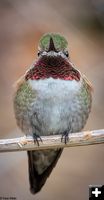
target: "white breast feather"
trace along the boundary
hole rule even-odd
[[[47,124],[48,130],[49,132],[53,132],[53,134],[59,130],[63,130],[66,129],[69,123],[70,113],[76,113],[76,110],[79,109],[77,103],[77,94],[79,93],[81,86],[82,79],[79,80],[81,81],[71,80],[64,80],[49,78],[50,79],[38,80],[28,80],[29,83],[33,90],[37,91],[37,99],[35,103],[33,101],[34,107],[34,111],[37,105],[40,111],[41,118],[43,118],[45,124]],[[43,107],[41,106],[45,106],[44,107],[45,112],[43,114]]]
[[[68,94],[68,96],[70,91],[70,94],[74,94],[78,92],[81,86],[82,79],[79,80],[81,81],[71,80],[63,80],[59,79],[47,78],[49,79],[39,80],[28,80],[29,83],[32,88],[33,89],[39,91],[40,91],[41,95],[42,93],[49,96],[50,94],[53,98],[54,94],[56,96],[60,96],[60,98],[64,96],[64,94]]]

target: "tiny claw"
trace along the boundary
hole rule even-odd
[[[64,142],[66,145],[69,140],[69,136],[67,135],[69,135],[67,131],[66,130],[63,134],[62,132],[61,142],[65,141]]]
[[[42,142],[43,142],[40,136],[35,133],[33,133],[34,143],[35,145],[37,142],[38,147],[39,145],[39,141]]]

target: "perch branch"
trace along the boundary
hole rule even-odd
[[[100,129],[102,130],[97,130],[81,132],[77,133],[71,133],[69,136],[69,140],[67,144],[66,144],[63,142],[61,142],[61,135],[57,135],[45,136],[41,137],[42,141],[43,142],[39,141],[39,147],[36,142],[35,144],[32,136],[25,136],[17,138],[7,139],[1,139],[0,142],[0,152],[8,152],[19,151],[36,150],[48,149],[57,148],[71,147],[80,146],[91,145],[104,143],[104,129]]]

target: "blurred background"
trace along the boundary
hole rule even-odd
[[[26,71],[34,59],[37,55],[37,48],[40,37],[47,32],[58,32],[62,34],[67,38],[69,45],[69,50],[71,59],[80,71],[86,75],[92,83],[94,88],[92,113],[91,111],[90,117],[86,125],[85,130],[100,129],[104,128],[104,50],[104,0],[63,0],[17,0],[0,0],[0,95],[0,138],[9,138],[22,135],[21,131],[17,128],[13,111],[13,102],[12,102],[14,90],[13,85],[16,80]],[[35,199],[40,200],[54,200],[59,199],[74,200],[78,199],[83,200],[88,200],[88,184],[104,184],[104,145],[97,145],[95,146],[78,147],[65,149],[56,167],[53,171],[42,190],[34,197],[29,190],[28,173],[26,152],[8,153],[4,153],[0,154],[0,197],[15,197],[19,200],[31,200]]]

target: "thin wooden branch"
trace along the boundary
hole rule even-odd
[[[36,150],[48,149],[57,148],[71,147],[80,146],[91,145],[104,143],[104,129],[100,129],[102,130],[97,130],[81,132],[77,133],[71,133],[69,136],[69,140],[67,144],[66,144],[63,142],[61,142],[61,135],[59,135],[45,136],[41,137],[42,141],[43,142],[39,141],[39,147],[36,142],[35,144],[32,136],[25,137],[27,136],[17,138],[7,139],[1,139],[0,142],[0,152],[8,152],[19,151]]]

